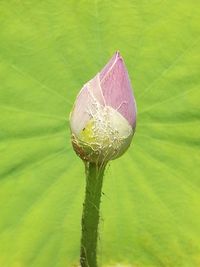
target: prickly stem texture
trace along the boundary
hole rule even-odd
[[[101,194],[105,165],[100,166],[96,163],[86,162],[85,165],[86,177],[86,181],[85,200],[83,205],[82,226],[81,249],[80,261],[81,267],[97,267],[97,247],[98,231],[99,217],[99,213]]]

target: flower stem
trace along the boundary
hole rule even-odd
[[[104,170],[105,170],[105,165],[100,167],[98,164],[94,163],[86,162],[85,164],[86,178],[86,183],[85,200],[83,205],[82,226],[81,249],[80,261],[81,267],[97,267],[97,245],[98,233],[99,215],[99,211],[102,187]]]

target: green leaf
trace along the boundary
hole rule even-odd
[[[124,157],[110,163],[105,175],[102,201],[99,249],[99,260],[100,266],[122,263],[134,266],[168,266],[195,267],[200,265],[200,186],[199,173],[200,107],[199,102],[200,94],[198,88],[200,80],[199,22],[200,8],[195,0],[172,1],[147,0],[87,1],[64,0],[56,1],[27,1],[12,0],[0,2],[0,115],[0,178],[0,267],[54,267],[77,266],[79,257],[80,225],[85,183],[84,167],[71,148],[68,117],[76,96],[83,84],[93,77],[104,65],[115,51],[119,49],[125,60],[131,77],[138,108],[137,130],[131,147]]]

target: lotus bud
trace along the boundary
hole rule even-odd
[[[104,68],[92,79],[84,85],[77,97],[70,116],[70,125],[72,137],[72,143],[75,151],[84,161],[100,163],[109,161],[119,157],[128,149],[135,131],[136,123],[136,105],[128,73],[123,59],[117,51]]]

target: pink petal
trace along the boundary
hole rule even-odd
[[[106,74],[115,62],[119,55],[119,54],[118,50],[109,61],[104,67],[101,71],[100,74],[100,80],[102,80]]]
[[[78,136],[79,132],[84,128],[87,123],[96,112],[97,112],[99,104],[104,105],[104,99],[100,85],[99,74],[92,79],[84,85],[76,99],[73,110],[72,111],[70,120],[72,132],[76,134]]]
[[[89,112],[87,112],[86,106],[90,103],[89,98],[88,89],[86,85],[84,85],[84,86],[81,90],[74,104],[73,109],[71,113],[70,120],[71,129],[73,133],[74,133],[77,137],[79,133],[84,127],[84,126],[90,118]]]
[[[105,100],[106,105],[108,105],[122,114],[128,121],[133,128],[136,122],[136,106],[132,90],[131,82],[130,81],[126,67],[122,58],[118,52],[111,58],[111,59],[107,65],[103,69],[100,74],[100,80],[102,92]]]

